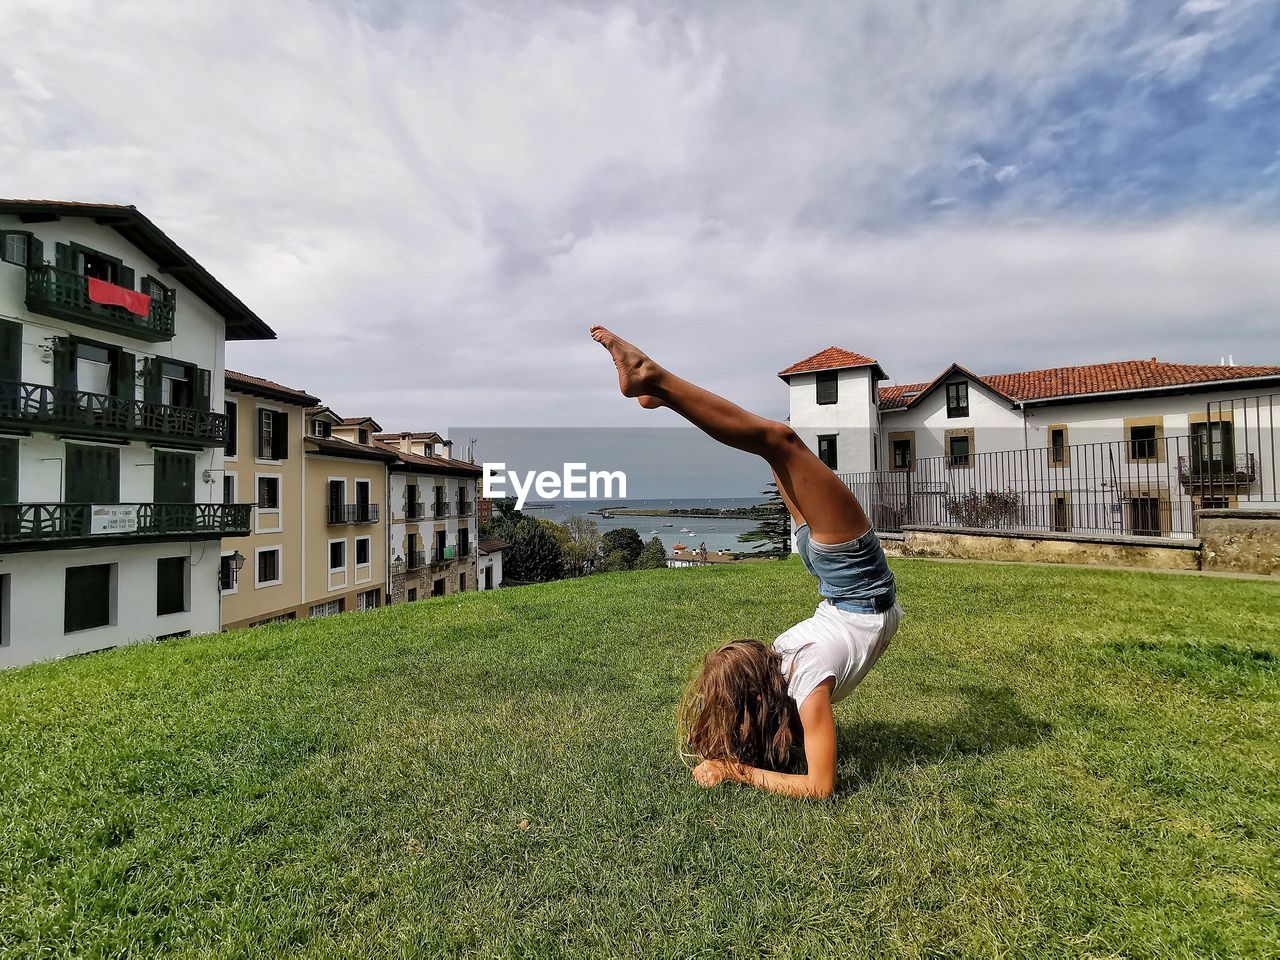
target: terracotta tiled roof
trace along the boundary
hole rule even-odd
[[[1280,366],[1192,364],[1164,362],[1153,358],[1077,366],[1049,368],[1024,372],[979,376],[983,383],[1016,401],[1028,402],[1095,394],[1116,393],[1165,387],[1191,386],[1258,377],[1280,377]],[[887,410],[905,407],[912,401],[903,394],[923,391],[929,383],[881,387],[879,392],[882,409]]]
[[[323,438],[307,435],[304,440],[315,447],[317,452],[336,456],[375,460],[391,464],[395,459],[394,452],[369,444],[360,444],[335,437]]]
[[[503,550],[512,546],[509,542],[498,539],[492,539],[488,540],[483,540],[479,542],[478,547],[480,553],[486,555]]]
[[[483,473],[481,467],[473,463],[441,457],[428,457],[400,451],[398,447],[383,441],[375,440],[373,446],[394,454],[396,458],[406,466],[427,472],[436,471],[478,477]]]
[[[837,347],[831,346],[780,371],[777,375],[784,378],[791,375],[819,371],[843,369],[867,366],[873,366],[879,369],[879,364],[875,359]]]
[[[307,407],[312,407],[320,403],[319,399],[299,389],[289,387],[267,379],[227,369],[225,373],[225,383],[227,388],[236,391],[269,394],[273,397]]]
[[[437,433],[433,431],[425,432],[386,432],[374,434],[374,439],[390,442],[396,441],[403,437],[407,437],[414,440],[429,440],[435,442],[445,442],[443,438]]]
[[[342,417],[339,422],[341,426],[357,426],[368,423],[373,425],[377,431],[381,429],[380,425],[371,417]]]

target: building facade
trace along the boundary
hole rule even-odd
[[[151,639],[218,630],[220,539],[248,531],[250,508],[222,502],[222,453],[228,425],[223,409],[223,346],[227,339],[268,339],[275,335],[260,319],[149,220],[131,206],[0,200],[0,666],[9,666]]]
[[[391,580],[389,586],[390,602],[410,602],[428,597],[481,589],[478,526],[475,507],[480,466],[448,457],[449,448],[437,433],[377,434],[376,442],[396,458],[389,468],[389,535]],[[501,569],[499,560],[497,579],[501,583]]]
[[[884,386],[885,374],[875,359],[833,346],[779,372],[789,388],[791,425],[819,455],[856,490],[878,528],[891,529],[904,523],[970,526],[1024,525],[1035,529],[1130,536],[1192,536],[1197,509],[1277,505],[1276,463],[1280,366],[1199,365],[1137,360],[980,376],[955,363],[929,382]]]

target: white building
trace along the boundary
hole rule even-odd
[[[394,603],[481,589],[478,558],[478,524],[475,507],[477,482],[482,473],[479,465],[449,458],[450,445],[435,432],[375,434],[374,443],[398,456],[388,467],[388,549],[390,554],[388,596]]]
[[[224,340],[274,338],[273,331],[198,263],[132,206],[0,200],[0,551],[0,668],[153,638],[219,630],[219,538],[248,530],[250,506],[222,503]]]
[[[480,541],[479,547],[478,576],[478,590],[492,590],[502,586],[503,578],[503,550],[510,546],[505,541],[494,539]]]
[[[1148,359],[980,376],[955,363],[929,382],[885,386],[886,374],[874,359],[833,346],[779,372],[789,386],[791,426],[855,489],[879,529],[905,523],[968,525],[985,511],[1007,509],[1006,523],[1058,531],[1157,536],[1193,534],[1196,508],[1275,505],[1280,393],[1280,366],[1181,364]]]

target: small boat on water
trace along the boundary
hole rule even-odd
[[[664,528],[667,527],[674,527],[674,523],[666,523],[662,525]]]
[[[660,532],[656,529],[649,531],[650,535],[656,535]]]
[[[694,531],[690,528],[686,527],[682,527],[680,531],[682,533],[693,533]]]

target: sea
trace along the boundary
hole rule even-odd
[[[758,521],[747,519],[645,516],[620,516],[607,518],[591,512],[604,508],[661,509],[709,507],[719,508],[746,507],[761,503],[761,497],[744,498],[705,498],[650,500],[559,500],[548,502],[527,501],[524,508],[526,515],[561,522],[572,516],[580,516],[595,522],[602,533],[612,529],[630,527],[636,530],[645,543],[657,535],[670,553],[678,544],[697,549],[704,541],[709,551],[724,550],[750,552],[761,543],[739,543],[738,535],[758,527]]]

